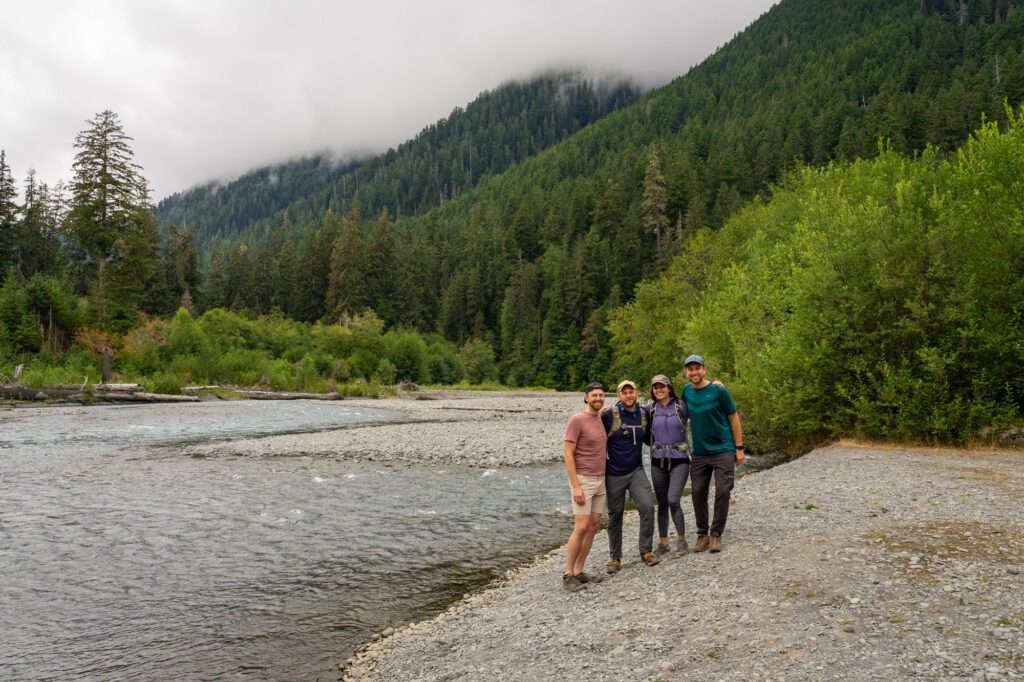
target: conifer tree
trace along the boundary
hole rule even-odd
[[[295,315],[297,319],[308,322],[314,322],[322,318],[327,311],[325,303],[330,282],[332,247],[338,236],[339,222],[334,212],[328,208],[319,228],[311,227],[308,232],[297,278],[297,298]]]
[[[15,265],[15,244],[19,210],[16,200],[17,193],[10,169],[6,161],[6,154],[5,150],[0,149],[0,272],[5,273],[10,266]]]
[[[210,259],[206,276],[202,299],[202,309],[207,310],[217,308],[226,308],[228,304],[227,279],[224,244],[219,236],[212,241]]]
[[[236,312],[253,305],[252,277],[248,246],[244,243],[239,243],[231,252],[228,259],[226,274],[225,299],[230,309]]]
[[[279,309],[287,316],[293,318],[298,314],[298,273],[299,261],[298,252],[291,234],[282,235],[283,243],[277,251],[276,256],[272,263],[271,279],[273,286],[271,306]]]
[[[326,314],[335,320],[346,314],[360,313],[370,302],[366,294],[365,267],[366,258],[361,215],[358,201],[354,203],[350,212],[342,221],[341,231],[334,243],[331,252],[330,272],[326,303]]]
[[[193,245],[195,231],[184,227],[171,227],[164,245],[164,264],[166,273],[168,296],[168,302],[165,312],[173,312],[179,307],[193,307],[192,298],[198,290],[200,279],[197,255]]]
[[[386,208],[375,222],[366,248],[365,274],[366,286],[370,305],[389,326],[398,322],[398,310],[395,299],[397,292],[397,276],[400,270],[397,260],[398,246],[394,228]]]
[[[667,198],[665,180],[662,174],[659,156],[656,147],[652,146],[649,153],[649,159],[644,182],[644,188],[641,204],[642,221],[646,232],[654,235],[659,269],[664,269],[671,257],[669,231],[670,224],[667,214]]]
[[[147,290],[158,273],[158,237],[147,184],[129,143],[133,140],[124,131],[117,114],[107,109],[94,117],[76,138],[74,147],[78,150],[73,166],[74,173],[69,219],[72,231],[85,259],[85,271],[92,283],[92,314],[101,326],[127,324],[144,301]]]

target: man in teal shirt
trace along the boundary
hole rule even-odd
[[[698,355],[689,355],[685,361],[685,370],[690,383],[682,391],[689,413],[693,443],[690,469],[691,491],[698,536],[693,552],[719,552],[722,548],[721,536],[725,528],[735,476],[735,467],[745,459],[740,417],[730,394],[724,386],[707,381],[704,359]],[[715,478],[714,516],[709,528],[708,515],[708,498],[711,475]]]

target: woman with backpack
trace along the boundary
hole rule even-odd
[[[687,430],[688,412],[685,404],[676,394],[667,376],[660,374],[653,377],[651,381],[652,402],[648,406],[651,422],[649,434],[651,451],[651,467],[652,481],[657,501],[657,518],[659,542],[654,554],[661,555],[670,552],[668,533],[668,520],[670,513],[677,535],[675,556],[681,556],[689,551],[685,533],[685,524],[681,503],[682,492],[688,479],[690,464]]]

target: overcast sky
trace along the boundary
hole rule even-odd
[[[33,2],[4,2],[0,27],[0,143],[20,187],[30,165],[44,183],[70,179],[74,137],[98,111],[109,108],[118,113],[157,199],[210,179],[230,179],[254,167],[328,149],[342,155],[381,151],[404,141],[486,89],[554,67],[579,67],[596,74],[615,73],[630,77],[646,87],[664,84],[707,56],[767,10],[776,1],[618,0],[418,0],[287,0],[68,1],[40,0]]]

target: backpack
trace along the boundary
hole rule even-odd
[[[623,405],[617,401],[612,407],[613,420],[612,425],[606,433],[609,437],[622,428],[622,421],[620,409]],[[646,434],[648,421],[647,411],[643,406],[639,406],[641,418],[641,429]]]
[[[679,420],[681,429],[684,434],[686,433],[686,422],[688,418],[688,409],[681,398],[677,398],[675,401],[676,415]],[[647,407],[653,415],[657,405],[656,401],[651,401]]]

